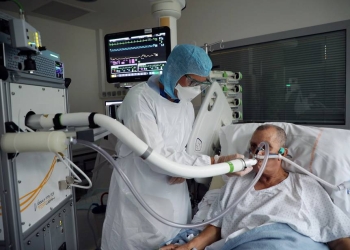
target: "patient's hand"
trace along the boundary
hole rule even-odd
[[[188,244],[180,245],[176,245],[172,244],[170,245],[165,246],[159,249],[162,250],[175,250],[173,249],[180,250],[191,250],[190,246]]]
[[[341,250],[350,249],[350,238],[341,238],[333,241],[329,242],[328,241],[328,245],[331,250]]]
[[[168,182],[170,185],[178,184],[182,183],[186,180],[185,178],[177,177],[171,177]]]

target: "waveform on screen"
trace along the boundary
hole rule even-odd
[[[157,41],[156,42],[160,39],[157,37],[152,37],[154,38],[139,39],[135,40],[131,40],[115,42],[109,42],[109,46],[116,46],[129,44],[133,44],[147,42]],[[162,39],[159,40],[162,41]]]
[[[124,51],[133,50],[142,49],[153,48],[157,48],[158,46],[158,44],[150,44],[152,45],[148,45],[136,46],[130,47],[120,48],[110,49],[110,52],[117,52]]]
[[[151,54],[143,54],[139,56],[129,57],[113,58],[114,57],[109,58],[114,61],[123,60],[137,59],[141,59],[153,57],[157,57],[158,55],[158,53],[153,53]]]
[[[111,64],[114,65],[134,64],[138,63],[138,60],[142,60],[148,58],[157,57],[160,55],[157,53],[154,53],[150,54],[143,54],[139,56],[129,57],[125,57],[115,58],[111,57],[110,60]]]

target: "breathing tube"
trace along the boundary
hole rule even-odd
[[[137,200],[147,212],[160,222],[169,226],[177,228],[192,228],[201,227],[220,219],[239,203],[247,194],[254,186],[260,178],[266,166],[268,159],[269,151],[269,147],[268,143],[264,142],[259,144],[259,148],[264,148],[266,155],[263,160],[262,166],[257,174],[251,183],[244,191],[242,195],[235,200],[235,202],[225,209],[222,213],[215,217],[209,220],[200,223],[194,224],[180,224],[169,220],[163,217],[158,214],[148,205],[137,191],[123,171],[118,167],[115,161],[110,154],[109,154],[103,149],[95,144],[87,141],[77,140],[73,139],[72,142],[74,144],[80,144],[90,148],[96,151],[102,155],[115,169],[119,174]]]
[[[306,174],[315,179],[322,184],[336,191],[346,189],[350,189],[350,181],[345,182],[337,186],[329,183],[326,181],[313,174],[297,164],[286,157],[285,157],[280,154],[276,155],[269,155],[268,158],[271,159],[275,158],[280,159],[281,159],[295,167],[302,172]],[[254,157],[256,159],[264,159],[267,157],[265,156],[261,156],[256,154]]]

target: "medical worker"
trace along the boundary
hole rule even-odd
[[[186,151],[186,146],[191,133],[195,115],[191,100],[201,93],[200,84],[209,84],[207,78],[212,67],[212,62],[203,49],[193,45],[179,45],[174,48],[168,59],[162,75],[153,76],[146,82],[138,84],[129,91],[118,111],[118,119],[127,127],[154,150],[171,160],[181,164],[198,166],[214,164],[214,158],[204,155],[189,155]],[[112,250],[157,249],[163,242],[177,235],[180,229],[171,227],[159,222],[150,215],[146,211],[136,200],[133,195],[114,169],[111,179],[106,215],[103,227],[102,240],[102,250]],[[132,150],[120,142],[117,145],[117,164],[128,177],[132,183],[151,208],[163,217],[169,220],[185,224],[191,221],[191,206],[187,184],[184,178],[174,177],[169,176],[156,167],[134,154]],[[234,156],[221,157],[220,161],[233,159]]]

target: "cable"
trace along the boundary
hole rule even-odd
[[[84,189],[88,189],[92,187],[92,183],[89,177],[78,167],[69,159],[65,157],[63,158],[60,153],[56,153],[57,157],[64,163],[69,170],[78,180],[75,180],[76,182],[81,183],[82,181],[78,175],[73,171],[69,165],[70,164],[71,165],[79,172],[83,175],[84,178],[88,181],[89,185],[87,186],[83,186],[74,184],[70,184],[70,186],[71,186]],[[68,164],[64,161],[67,160],[69,164]]]
[[[67,157],[66,159],[73,167],[74,168],[83,175],[86,180],[88,181],[89,185],[90,186],[84,186],[73,184],[69,185],[72,186],[84,189],[88,189],[92,187],[92,183],[89,177],[78,167],[69,159]]]
[[[190,228],[201,227],[213,222],[221,218],[239,203],[245,196],[254,186],[261,176],[266,166],[268,159],[269,151],[269,147],[267,143],[263,142],[259,144],[259,147],[265,147],[266,156],[263,161],[262,166],[254,179],[248,188],[244,190],[242,195],[230,206],[224,210],[221,214],[207,221],[201,223],[193,224],[182,224],[176,223],[166,219],[158,214],[145,202],[141,196],[137,191],[128,178],[121,169],[117,166],[115,161],[105,150],[98,146],[88,141],[76,140],[71,141],[75,144],[80,144],[90,148],[98,152],[110,162],[115,169],[120,175],[128,187],[140,204],[144,207],[146,211],[156,219],[162,223],[172,227],[181,228]]]
[[[62,158],[63,153],[62,156],[60,153],[56,153],[56,155],[59,159],[68,169],[76,179],[74,181],[78,182],[76,183],[81,183],[82,181],[81,179],[74,171],[70,166],[64,159],[68,159],[67,158],[63,158],[64,156]]]
[[[24,13],[24,9],[21,3],[17,0],[9,0],[15,3],[18,7],[21,15],[25,14]]]
[[[92,232],[94,240],[95,246],[96,246],[96,250],[99,250],[100,248],[98,246],[96,238],[95,232],[90,222],[89,214],[92,207],[93,206],[98,206],[96,207],[100,206],[96,203],[92,203],[89,208],[87,212],[87,221],[90,228]]]
[[[19,198],[21,199],[18,200],[21,200],[28,196],[28,195],[32,195],[29,198],[24,201],[25,202],[20,203],[20,207],[27,203],[27,202],[31,200],[31,201],[27,206],[20,210],[20,212],[22,212],[26,210],[33,202],[42,189],[46,184],[50,178],[52,174],[54,167],[57,161],[55,160],[57,159],[56,156],[55,156],[48,172],[38,187],[30,192]],[[35,195],[36,195],[33,199],[31,198]],[[0,206],[0,209],[2,209],[2,206]],[[0,217],[2,214],[3,213],[0,213]]]
[[[42,189],[46,184],[50,178],[52,174],[54,167],[57,161],[55,156],[54,159],[51,165],[49,172],[48,172],[43,180],[37,189],[34,190],[20,198],[20,200],[31,194],[32,194],[28,199],[21,203],[20,202],[20,206],[24,205],[25,204],[29,201],[31,200],[32,201],[19,211],[21,212],[25,211],[33,202],[35,199],[39,194]],[[33,195],[35,197],[32,199]]]
[[[21,3],[19,1],[15,0],[9,0],[11,1],[15,3],[16,3],[19,8],[19,9],[23,11],[23,7]]]
[[[100,197],[100,202],[101,206],[104,206],[103,199],[104,196],[109,194],[109,192],[104,192]]]

